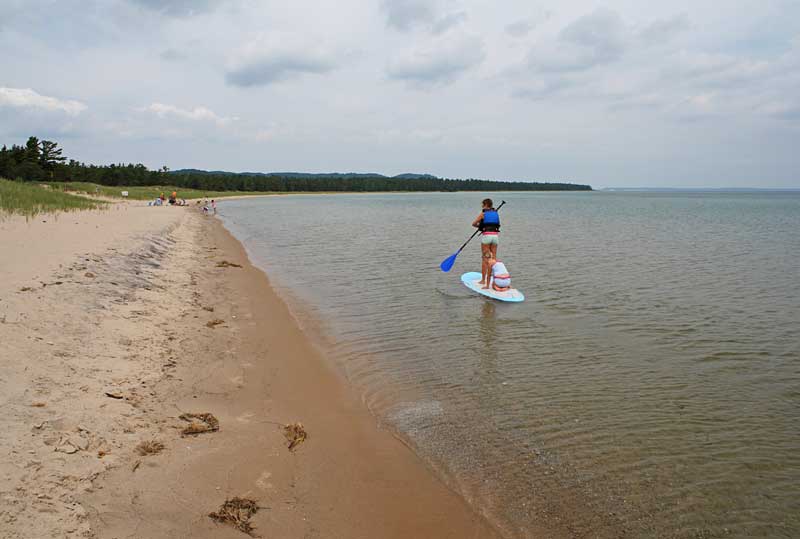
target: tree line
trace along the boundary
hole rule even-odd
[[[65,157],[56,142],[30,137],[25,145],[3,146],[0,150],[0,177],[22,181],[45,182],[87,182],[110,186],[138,186],[169,185],[178,187],[214,191],[328,192],[333,191],[361,192],[388,191],[525,191],[591,190],[590,186],[567,183],[498,181],[475,179],[448,179],[425,175],[408,175],[389,177],[377,174],[343,174],[249,173],[209,172],[194,170],[169,171],[167,167],[152,171],[141,164],[113,164],[102,166],[87,164]]]

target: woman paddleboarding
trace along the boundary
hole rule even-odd
[[[482,267],[480,284],[485,289],[489,289],[489,275],[490,267],[488,262],[490,258],[496,260],[499,241],[500,220],[498,211],[493,206],[493,201],[489,198],[482,200],[482,210],[478,217],[473,221],[472,226],[477,227],[482,234],[481,243]]]

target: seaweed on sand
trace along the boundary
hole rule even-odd
[[[157,454],[162,451],[165,447],[163,443],[159,441],[153,440],[146,441],[142,441],[136,446],[136,450],[139,455],[144,456]]]
[[[209,517],[217,522],[229,524],[246,534],[255,537],[254,532],[254,528],[249,522],[252,517],[259,509],[256,501],[248,498],[233,497],[225,501],[216,512],[209,513]]]
[[[206,322],[206,326],[213,329],[214,328],[218,325],[224,324],[225,322],[224,320],[220,319],[216,319]]]
[[[179,416],[180,419],[190,423],[182,430],[182,436],[195,435],[207,432],[214,432],[219,430],[219,422],[213,414],[209,413],[184,413]]]
[[[242,265],[224,260],[219,262],[215,265],[218,267],[229,267],[240,268],[243,266]]]
[[[292,451],[301,443],[305,441],[308,437],[308,433],[300,422],[296,423],[284,425],[284,435],[288,442],[288,449]]]

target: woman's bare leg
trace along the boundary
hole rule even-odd
[[[482,259],[481,270],[481,279],[479,284],[484,285],[488,283],[488,273],[489,271],[487,259],[488,259],[487,255],[491,254],[490,245],[481,244],[481,255]]]
[[[482,245],[483,262],[482,269],[482,279],[480,284],[484,284],[483,289],[488,289],[490,282],[490,275],[491,269],[488,264],[488,258],[487,254],[496,259],[497,245],[495,244],[488,245]]]

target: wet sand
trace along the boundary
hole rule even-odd
[[[496,531],[459,496],[447,488],[423,462],[388,430],[381,429],[351,388],[303,334],[260,270],[250,265],[241,245],[215,220],[191,209],[126,207],[116,210],[59,217],[60,223],[76,217],[71,234],[45,230],[46,223],[0,225],[3,282],[0,286],[0,386],[5,413],[0,418],[0,450],[12,457],[0,467],[0,537],[244,537],[241,532],[206,516],[230,497],[254,498],[261,509],[251,519],[257,535],[267,537],[496,537]],[[182,413],[211,413],[219,420],[219,431],[183,437]],[[302,422],[309,438],[290,452],[281,425]],[[135,449],[143,440],[163,443],[165,449],[153,455],[140,455]],[[48,238],[61,234],[58,249],[48,250]]]

